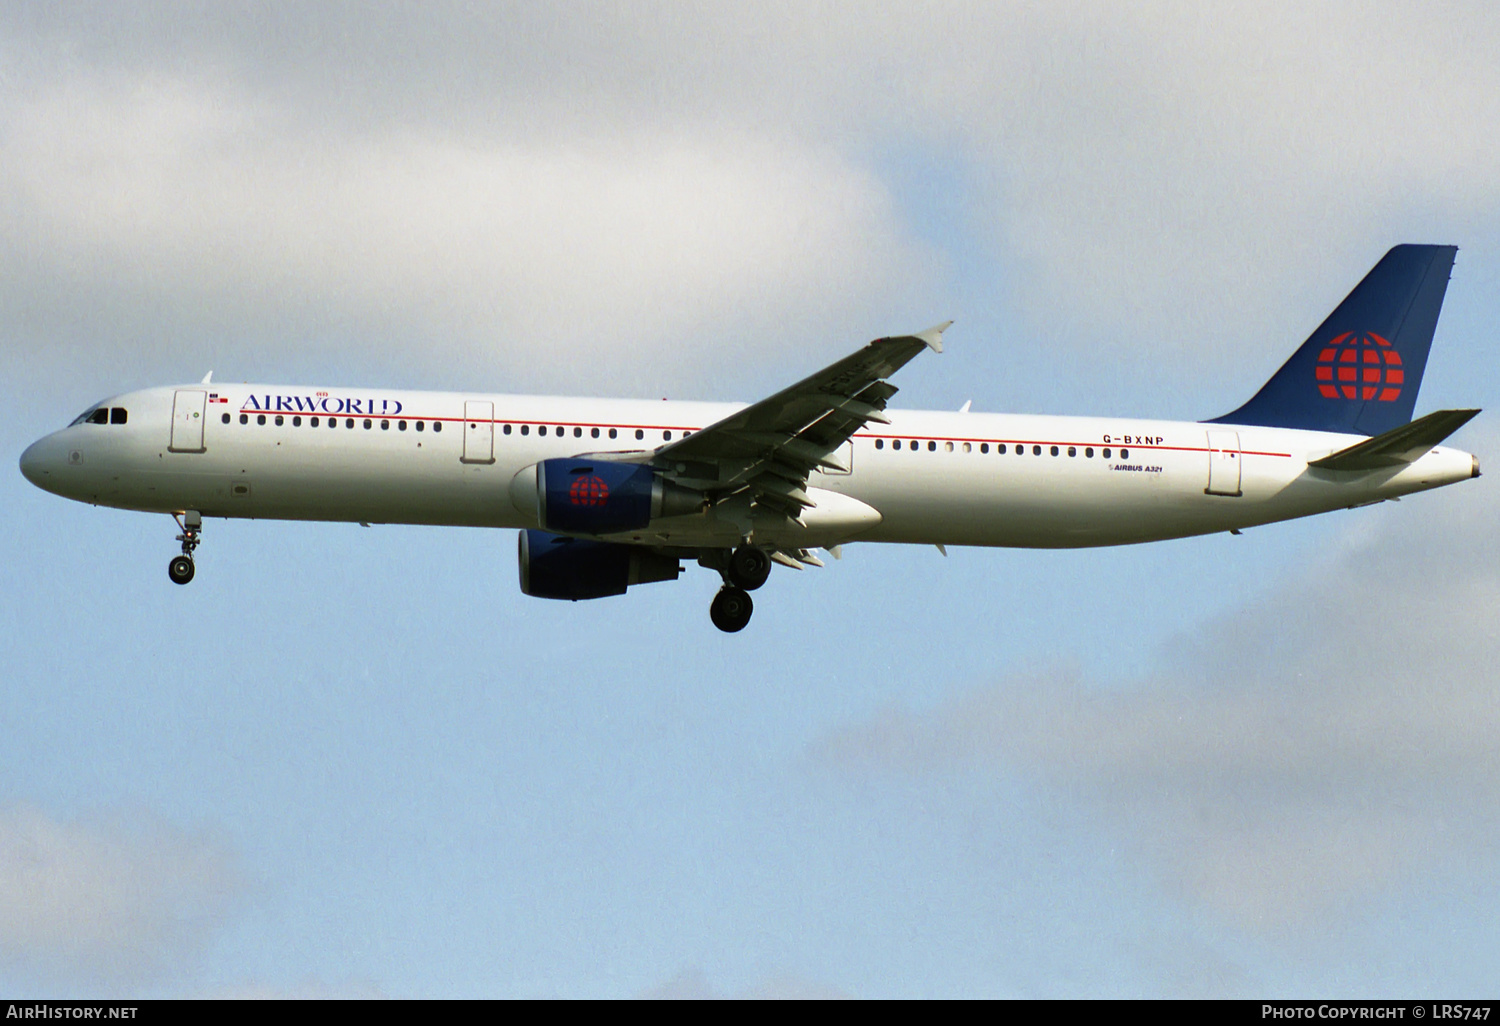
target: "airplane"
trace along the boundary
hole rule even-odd
[[[1396,498],[1480,475],[1478,457],[1439,444],[1480,410],[1444,410],[1411,419],[1457,248],[1401,244],[1391,249],[1269,381],[1238,410],[1203,422],[1172,422],[1133,417],[1061,417],[892,409],[893,374],[925,350],[940,352],[947,323],[914,334],[881,338],[760,402],[741,404],[212,383],[149,388],[106,399],[24,450],[19,469],[36,486],[76,501],[174,516],[182,553],[169,561],[170,580],[191,582],[205,517],[518,528],[519,587],[529,596],[577,601],[624,594],[631,586],[677,579],[688,559],[722,575],[710,619],[723,632],[742,631],[774,564],[800,569],[857,542],[1057,548],[1130,544],[1247,528]]]

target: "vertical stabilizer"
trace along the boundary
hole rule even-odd
[[[1410,422],[1455,256],[1456,246],[1400,245],[1392,248],[1262,389],[1244,406],[1211,422],[1378,435]]]

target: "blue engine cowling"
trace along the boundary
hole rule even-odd
[[[542,531],[529,529],[519,532],[518,557],[521,591],[529,596],[577,601],[623,594],[630,585],[676,579],[681,571],[679,560],[635,546],[561,536]]]
[[[572,458],[547,459],[536,465],[538,521],[545,530],[559,533],[600,535],[643,528],[654,518],[694,513],[704,508],[704,495],[666,481],[651,467],[640,464]]]

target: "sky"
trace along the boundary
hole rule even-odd
[[[704,570],[597,603],[554,603],[519,595],[512,531],[210,521],[190,588],[166,580],[175,529],[167,518],[84,506],[35,490],[14,470],[0,481],[0,988],[25,995],[292,997],[881,997],[1416,996],[1492,993],[1500,960],[1500,627],[1500,505],[1491,476],[1396,502],[1226,535],[1115,549],[1061,552],[851,545],[824,569],[774,572],[746,632],[722,636],[706,617],[718,577]],[[1417,410],[1497,405],[1500,371],[1491,328],[1500,310],[1500,8],[1481,2],[1258,3],[714,4],[46,4],[0,8],[0,451],[12,455],[108,394],[197,379],[753,401],[876,338],[955,319],[944,346],[899,372],[897,407],[1207,419],[1250,396],[1392,244],[1460,246]],[[1485,412],[1451,440],[1489,462],[1500,432]]]

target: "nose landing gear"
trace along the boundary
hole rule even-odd
[[[172,514],[181,532],[176,538],[182,545],[182,554],[169,561],[169,577],[176,584],[185,585],[193,579],[195,567],[192,553],[201,542],[202,518],[197,510],[188,510],[180,516],[176,513]]]

